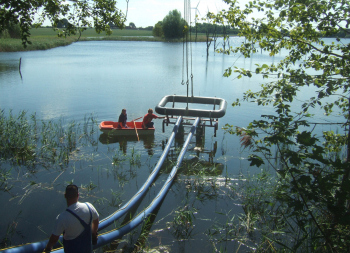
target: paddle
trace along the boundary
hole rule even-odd
[[[135,121],[142,118],[143,117],[138,117],[140,118],[137,118],[131,121]]]
[[[135,122],[134,120],[134,125],[137,137],[138,141],[139,141],[139,137],[136,126]]]
[[[136,133],[138,141],[139,141],[139,137],[136,126],[135,121],[136,120],[141,118],[143,117],[139,117],[139,118],[132,120],[134,122],[134,126]]]

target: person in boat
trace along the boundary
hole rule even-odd
[[[120,115],[118,120],[119,124],[118,128],[122,128],[122,127],[126,128],[128,127],[127,124],[127,118],[126,109],[122,109],[122,111]]]
[[[53,247],[57,242],[60,236],[63,232],[63,244],[65,253],[87,253],[93,251],[92,245],[97,244],[97,233],[99,222],[99,215],[94,206],[88,202],[84,203],[78,202],[79,197],[78,188],[76,185],[69,184],[66,188],[64,197],[65,196],[68,208],[63,212],[57,216],[52,234],[48,242],[44,252],[51,252]]]
[[[153,109],[150,108],[148,111],[148,113],[144,116],[142,126],[144,129],[151,128],[155,127],[154,126],[154,122],[152,122],[153,119],[160,118],[164,118],[166,117],[161,117],[154,114],[153,113]]]

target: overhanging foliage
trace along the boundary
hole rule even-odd
[[[90,27],[94,27],[98,33],[104,31],[110,35],[112,31],[109,25],[111,22],[120,28],[123,28],[126,17],[120,10],[116,8],[116,0],[72,0],[68,1],[58,0],[48,0],[44,1],[38,0],[28,0],[24,1],[20,0],[7,0],[0,2],[0,34],[7,29],[13,24],[19,24],[21,31],[21,37],[24,48],[28,44],[30,44],[30,28],[41,25],[48,19],[53,27],[55,27],[63,21],[61,20],[65,20],[67,24],[63,30],[59,30],[58,36],[68,36],[72,34],[80,33]]]
[[[262,75],[266,81],[258,92],[249,91],[245,93],[243,100],[256,102],[259,106],[272,105],[275,111],[268,115],[262,115],[262,119],[256,119],[246,127],[227,125],[226,129],[231,133],[241,136],[242,144],[251,148],[252,152],[250,156],[251,165],[260,166],[268,162],[276,171],[279,179],[279,186],[275,194],[275,201],[279,201],[285,208],[285,219],[289,220],[280,229],[298,234],[293,241],[283,242],[281,238],[276,239],[275,243],[296,251],[304,250],[330,252],[347,252],[350,247],[349,219],[350,209],[350,154],[349,149],[350,137],[349,133],[350,97],[350,44],[337,37],[340,33],[349,35],[349,2],[336,0],[325,1],[311,0],[299,0],[251,1],[242,9],[236,0],[225,0],[230,8],[210,17],[215,24],[228,24],[232,27],[240,30],[239,36],[244,36],[247,40],[238,47],[220,51],[227,54],[237,53],[249,57],[256,52],[265,51],[271,56],[277,55],[283,50],[288,50],[288,55],[278,63],[269,65],[263,63],[252,69],[245,69],[236,67],[227,69],[224,75],[229,76],[236,73],[237,78]],[[322,109],[327,116],[334,114],[339,116],[335,124],[340,124],[342,131],[336,134],[331,131],[326,131],[321,139],[313,133],[314,120],[310,112],[314,108]],[[296,108],[294,102],[302,89],[311,95],[300,108]],[[324,41],[323,37],[335,37],[334,43],[328,44]],[[345,146],[345,153],[338,153]],[[239,105],[239,99],[232,106]],[[278,78],[270,82],[270,77]]]

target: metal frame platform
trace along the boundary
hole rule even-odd
[[[220,118],[224,116],[226,112],[227,103],[224,99],[213,97],[197,97],[191,96],[191,97],[175,95],[169,95],[162,98],[158,105],[155,107],[155,111],[159,114],[169,116],[184,116],[189,117],[212,118]],[[189,109],[189,104],[194,104],[213,105],[213,110],[193,109]],[[187,104],[186,108],[175,108],[175,103],[185,103]],[[169,103],[172,103],[172,107],[165,106]],[[217,105],[220,108],[215,109]]]

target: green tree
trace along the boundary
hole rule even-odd
[[[68,27],[68,20],[65,18],[61,20],[57,23],[57,28],[63,28]]]
[[[64,31],[59,33],[59,36],[80,33],[90,27],[94,27],[97,32],[105,31],[108,35],[112,32],[109,25],[110,21],[122,29],[124,27],[125,17],[123,13],[118,9],[116,7],[116,0],[93,0],[89,1],[85,0],[80,1],[48,0],[50,1],[32,0],[25,1],[19,0],[0,1],[0,34],[12,24],[19,24],[21,32],[21,37],[24,47],[31,42],[27,39],[30,37],[30,28],[35,25],[40,26],[45,20],[49,20],[54,28],[56,27],[63,18],[67,19],[69,24]]]
[[[152,33],[154,37],[162,37],[164,36],[163,31],[163,23],[164,22],[160,21],[156,24],[155,23],[154,29],[153,27]]]
[[[181,19],[181,13],[177,10],[172,10],[174,11],[170,11],[168,15],[163,19],[163,24],[162,26],[164,37],[168,39],[173,39],[182,38],[188,31],[188,26],[186,22],[182,17]]]
[[[130,21],[129,26],[131,29],[136,29],[136,27],[135,23],[131,22]]]
[[[348,40],[341,41],[337,36],[342,33],[349,36],[349,1],[335,0],[322,1],[316,0],[253,0],[242,9],[236,0],[226,0],[230,8],[210,17],[216,23],[227,24],[241,31],[239,35],[246,38],[246,42],[235,48],[220,52],[243,54],[246,58],[262,50],[268,52],[270,56],[278,55],[283,50],[288,50],[288,55],[279,62],[269,65],[263,63],[258,65],[253,69],[245,69],[237,67],[228,68],[223,75],[237,74],[238,78],[261,74],[266,81],[262,83],[260,92],[247,91],[242,100],[255,102],[260,106],[272,105],[275,110],[268,115],[264,115],[250,123],[247,127],[227,125],[227,131],[240,136],[243,145],[251,148],[252,152],[249,158],[252,166],[261,166],[267,163],[275,169],[278,181],[274,204],[278,203],[278,214],[280,218],[276,218],[277,210],[270,210],[270,215],[280,222],[278,227],[271,227],[269,233],[263,234],[264,240],[268,239],[271,247],[281,246],[292,252],[349,252],[350,246],[350,129],[349,125],[350,115],[350,45]],[[344,132],[323,131],[323,136],[317,136],[312,132],[316,122],[311,113],[315,110],[323,110],[326,116],[334,114],[339,116],[335,124],[341,123]],[[298,109],[294,102],[300,93],[311,95]],[[334,37],[334,43],[326,43],[324,37]],[[275,233],[279,228],[285,236]],[[238,106],[241,102],[237,100],[232,106]],[[257,18],[257,13],[262,13],[261,18]]]
[[[15,24],[11,22],[10,22],[5,29],[0,32],[0,38],[17,38],[17,39],[21,37],[21,32],[19,24]]]

